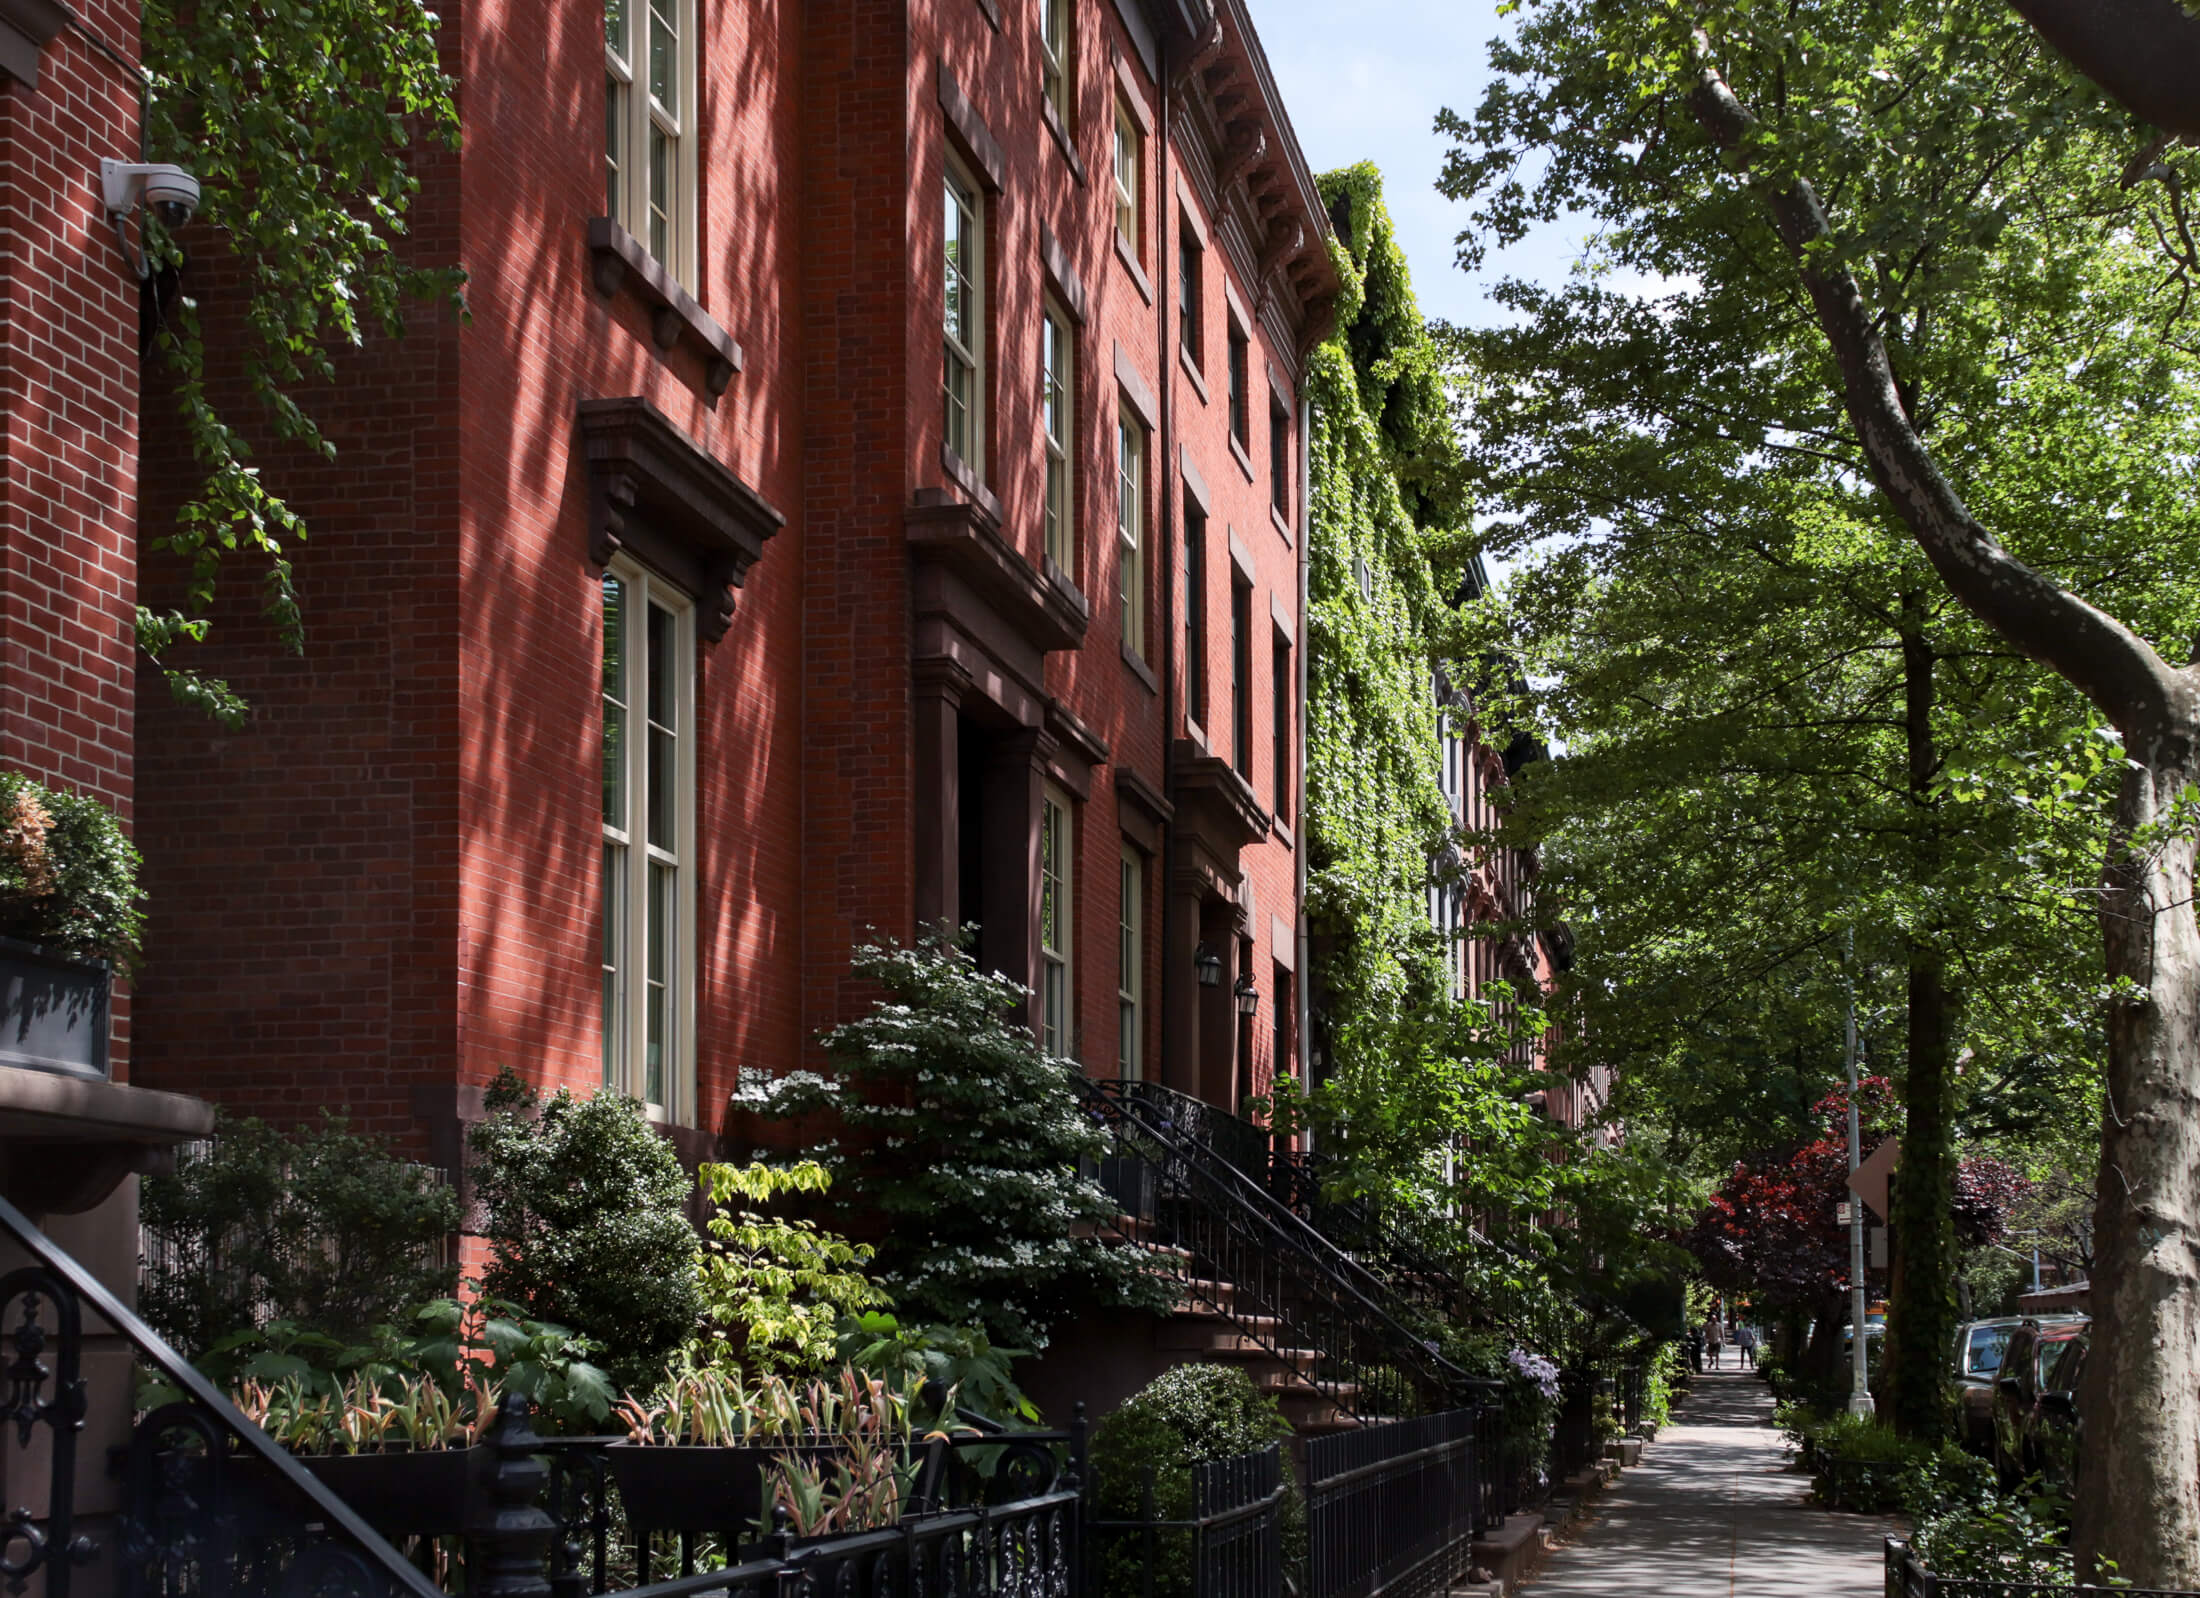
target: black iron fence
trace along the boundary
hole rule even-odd
[[[1444,1591],[1470,1564],[1479,1498],[1474,1411],[1457,1410],[1309,1440],[1307,1502],[1310,1589],[1315,1598],[1419,1598]]]
[[[2091,1584],[2015,1582],[1942,1576],[1927,1569],[1905,1540],[1890,1535],[1883,1540],[1885,1598],[2077,1598],[2097,1594],[2109,1598],[2200,1598],[2190,1591],[2096,1586]]]
[[[1283,1511],[1288,1493],[1280,1447],[1272,1443],[1259,1451],[1191,1466],[1189,1505],[1176,1514],[1164,1497],[1167,1487],[1151,1464],[1145,1467],[1138,1486],[1139,1515],[1088,1519],[1089,1556],[1085,1572],[1093,1598],[1279,1598],[1284,1589]]]

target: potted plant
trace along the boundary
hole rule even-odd
[[[744,1387],[737,1371],[682,1362],[647,1400],[627,1395],[616,1408],[629,1434],[605,1453],[637,1540],[657,1531],[708,1532],[724,1536],[729,1545],[767,1528],[774,1503],[788,1507],[796,1536],[894,1524],[915,1474],[907,1400],[884,1381],[844,1367],[836,1380],[792,1381],[769,1375],[753,1390]]]
[[[369,1523],[390,1537],[462,1535],[466,1529],[470,1495],[488,1454],[479,1445],[496,1412],[497,1390],[468,1373],[463,1391],[455,1394],[428,1374],[354,1375],[329,1390],[295,1376],[270,1385],[249,1379],[235,1391],[239,1408]]]
[[[137,874],[140,858],[111,812],[94,799],[46,788],[15,772],[0,772],[0,1063],[99,1079],[108,1073],[108,1010],[113,967],[135,961],[141,927]]]

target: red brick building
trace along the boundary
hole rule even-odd
[[[285,655],[239,596],[219,616],[207,661],[255,705],[248,730],[222,734],[140,684],[138,833],[154,898],[134,1043],[137,1078],[289,1119],[326,1104],[443,1159],[501,1066],[545,1084],[632,1091],[707,1143],[743,1074],[785,1071],[853,1004],[848,952],[872,928],[906,939],[935,921],[977,922],[982,960],[1032,985],[1031,1025],[1094,1074],[1149,1076],[1232,1106],[1298,1051],[1303,524],[1301,357],[1325,332],[1334,282],[1323,213],[1242,0],[649,0],[457,0],[440,8],[464,118],[464,152],[427,161],[415,247],[468,268],[471,325],[440,322],[350,356],[312,410],[340,452],[332,465],[270,453],[265,470],[313,528],[297,559],[308,650]],[[170,512],[184,447],[156,406],[147,416],[147,524]],[[219,318],[224,273],[209,251],[190,288]]]

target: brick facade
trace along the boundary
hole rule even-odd
[[[296,564],[309,634],[303,659],[277,651],[241,593],[224,603],[208,653],[256,708],[247,731],[218,734],[140,684],[141,833],[155,899],[138,1020],[139,1079],[291,1119],[331,1106],[440,1157],[498,1068],[586,1090],[602,1080],[604,564],[614,547],[694,600],[692,914],[694,1079],[671,1113],[709,1138],[743,1072],[783,1072],[861,999],[846,976],[850,948],[872,928],[906,938],[937,917],[979,922],[985,961],[1039,986],[1043,807],[1066,801],[1073,860],[1066,1044],[1097,1075],[1118,1070],[1120,863],[1131,848],[1147,903],[1139,979],[1142,1072],[1228,1104],[1275,1069],[1278,987],[1299,965],[1297,648],[1302,638],[1298,368],[1333,291],[1322,213],[1243,7],[1073,0],[1067,117],[1042,107],[1038,0],[703,0],[690,147],[700,169],[694,278],[680,294],[604,217],[603,16],[597,0],[461,0],[439,8],[462,95],[464,154],[430,160],[412,248],[467,266],[471,325],[436,319],[341,359],[336,383],[308,401],[340,451],[333,466],[271,453],[263,464],[313,528]],[[984,425],[967,456],[945,448],[942,197],[950,158],[981,191]],[[1047,297],[1073,324],[1070,559],[1047,561],[1039,343]],[[1119,415],[1143,430],[1144,648],[1122,649],[1116,460]],[[1139,249],[1118,254],[1112,173],[1117,104],[1146,127]],[[148,528],[172,512],[184,447],[156,401],[147,416]],[[1185,504],[1204,504],[1204,642],[1186,660]],[[1199,360],[1179,356],[1180,240],[1197,243]],[[1246,447],[1233,444],[1227,373],[1232,318],[1247,337]],[[1243,1042],[1232,991],[1244,952],[1261,1007]],[[190,287],[218,319],[225,278],[209,247]],[[1232,673],[1233,584],[1244,589],[1246,672]],[[1242,675],[1248,737],[1216,722]],[[1200,944],[1223,962],[1218,988],[1195,981]],[[1205,725],[1184,714],[1190,678],[1211,707]]]

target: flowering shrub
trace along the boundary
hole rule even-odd
[[[851,1137],[830,1136],[807,1150],[832,1181],[823,1203],[850,1224],[870,1217],[888,1223],[873,1263],[874,1278],[904,1315],[951,1325],[979,1327],[999,1345],[1040,1350],[1050,1328],[1086,1299],[1161,1308],[1168,1300],[1142,1251],[1098,1235],[1117,1208],[1097,1182],[1080,1173],[1107,1152],[1107,1140],[1076,1099],[1076,1062],[1047,1055],[1012,1015],[1029,991],[1000,975],[984,974],[953,938],[934,933],[913,949],[888,940],[856,951],[854,973],[884,992],[870,1013],[822,1035],[831,1073],[799,1071],[737,1094],[736,1107],[775,1117],[831,1116]]]
[[[1507,1354],[1507,1362],[1521,1381],[1531,1388],[1546,1402],[1555,1403],[1559,1395],[1559,1372],[1555,1363],[1540,1355],[1516,1347]]]
[[[0,935],[45,946],[72,956],[128,964],[136,957],[142,924],[137,876],[141,859],[112,813],[94,799],[43,787],[17,773],[0,771]]]

